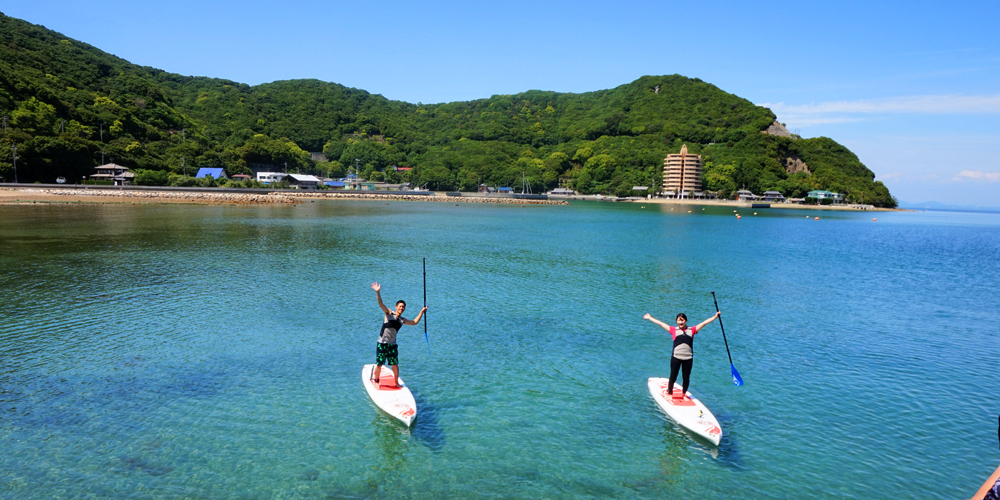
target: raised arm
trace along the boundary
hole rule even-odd
[[[371,284],[371,288],[375,291],[378,304],[385,314],[390,314],[391,311],[385,306],[381,298],[380,293],[381,286],[377,281]]]
[[[652,317],[650,314],[646,313],[643,317],[643,319],[645,319],[649,320],[654,323],[669,331],[670,328],[669,325],[663,322]]]
[[[703,327],[704,327],[716,319],[720,317],[721,313],[721,310],[714,315],[696,326],[696,331],[701,331]]]
[[[404,319],[403,322],[404,324],[412,326],[418,324],[427,309],[427,306],[424,306],[418,314],[414,319],[415,320],[408,320]]]

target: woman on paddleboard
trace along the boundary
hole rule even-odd
[[[687,328],[687,316],[683,313],[679,313],[676,318],[677,326],[671,326],[654,318],[649,313],[645,314],[643,318],[651,321],[669,331],[673,339],[673,345],[668,386],[668,394],[673,396],[673,387],[679,371],[683,374],[683,383],[682,392],[679,399],[683,399],[688,391],[693,360],[693,341],[694,335],[711,322],[720,317],[722,312],[718,312],[695,327]]]
[[[402,325],[418,325],[427,307],[423,307],[414,320],[407,319],[401,316],[406,307],[405,301],[401,300],[397,301],[394,312],[389,310],[384,304],[380,295],[381,284],[374,282],[370,287],[375,291],[378,304],[385,314],[384,319],[377,343],[376,356],[376,366],[373,372],[373,381],[376,387],[379,385],[379,376],[383,364],[391,366],[397,388],[399,388],[398,359],[398,348],[396,342],[396,336]]]

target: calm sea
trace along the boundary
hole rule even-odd
[[[336,201],[277,207],[94,205],[0,206],[0,498],[968,498],[1000,462],[996,428],[1000,405],[1000,214],[934,212],[848,213],[781,210],[714,208],[580,202],[570,206],[512,206],[440,203]],[[644,312],[667,321],[683,311],[696,323],[715,313],[711,292],[716,291],[732,358],[746,385],[735,388],[718,321],[697,336],[692,391],[713,411],[725,430],[720,447],[698,441],[663,415],[647,393],[646,378],[669,374],[670,334],[642,318]],[[399,336],[402,377],[412,388],[420,409],[415,425],[408,430],[372,406],[361,384],[361,366],[371,362],[382,316],[369,285],[379,280],[386,301],[407,300],[411,318],[423,301],[422,258],[426,258],[429,347],[421,327],[404,327]]]

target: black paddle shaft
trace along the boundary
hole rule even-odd
[[[426,258],[423,258],[423,304],[425,308],[426,306]],[[425,310],[424,313],[425,337],[427,333],[427,315]]]
[[[732,366],[732,361],[730,352],[728,346],[721,317],[721,313],[719,317],[720,328],[722,332],[727,351],[727,354]],[[713,301],[718,312],[720,312],[717,301],[714,290],[711,293],[713,297]]]

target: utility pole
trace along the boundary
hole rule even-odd
[[[15,177],[15,184],[19,183],[18,182],[17,178],[16,163],[17,156],[16,151],[17,153],[17,149],[16,145],[12,145],[11,148],[12,149],[13,165]]]
[[[100,139],[103,144],[103,123],[101,123],[100,126]]]

